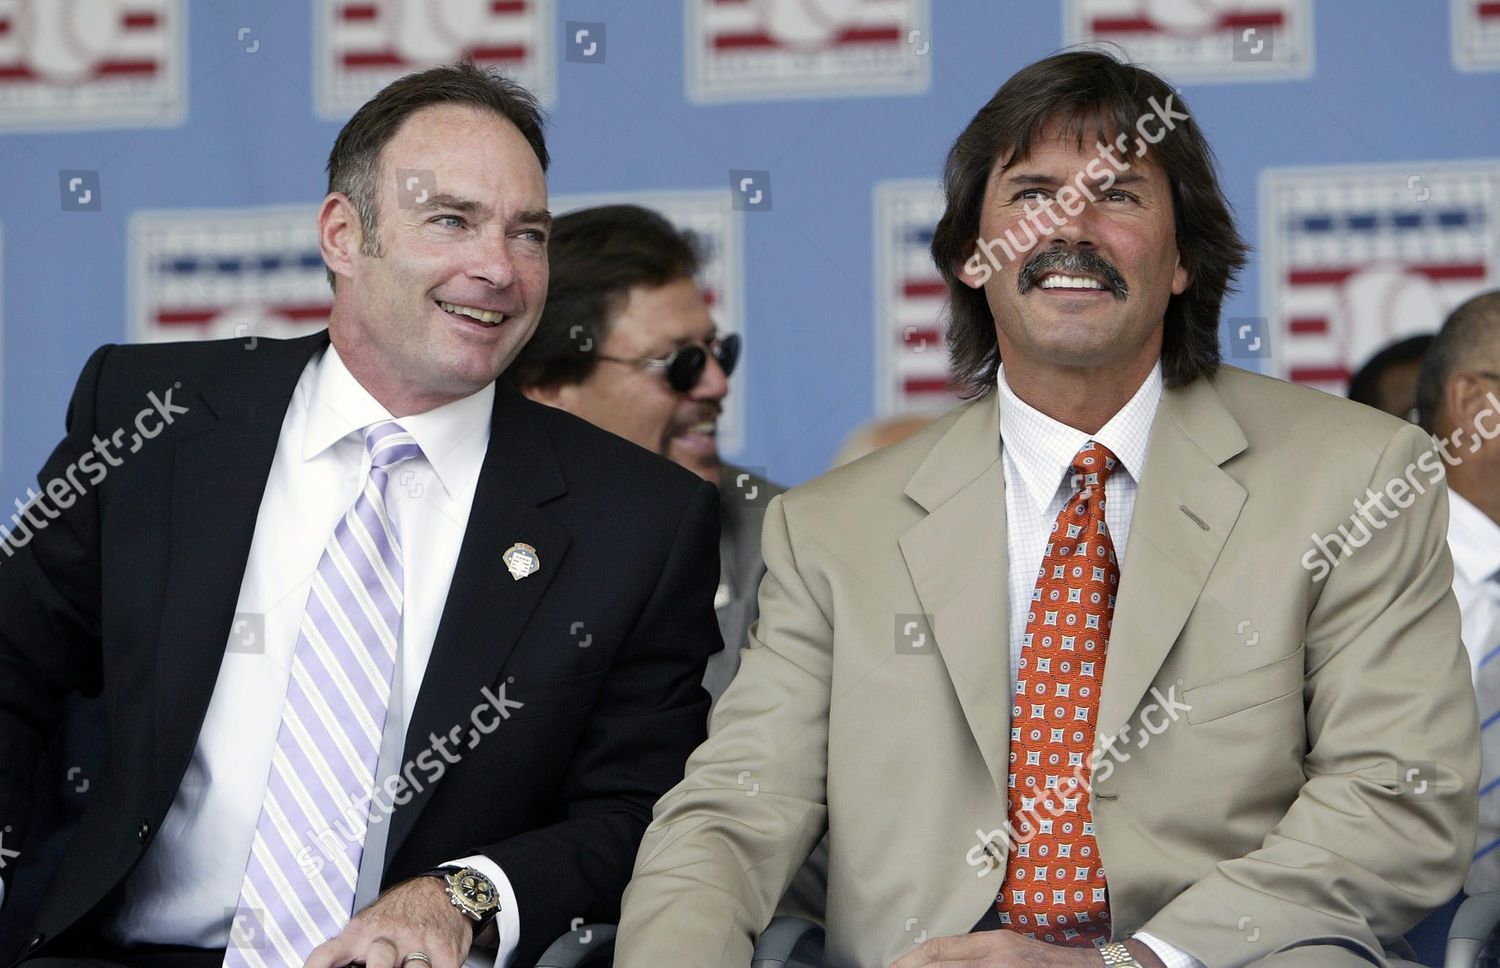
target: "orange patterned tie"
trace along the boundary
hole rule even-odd
[[[1007,871],[995,903],[1002,925],[1050,944],[1084,947],[1109,934],[1108,890],[1094,835],[1089,791],[1090,757],[1094,744],[1098,702],[1120,569],[1105,521],[1105,482],[1119,462],[1107,448],[1091,440],[1079,450],[1071,465],[1074,493],[1055,520],[1033,594],[1020,656],[1012,718],[1008,811],[1012,840]]]

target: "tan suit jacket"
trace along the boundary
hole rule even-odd
[[[1475,702],[1452,594],[1443,484],[1429,485],[1431,445],[1414,426],[1318,392],[1225,367],[1216,377],[1165,392],[1153,427],[1122,572],[1098,715],[1098,736],[1117,739],[1093,772],[1093,808],[1116,938],[1144,928],[1213,966],[1357,964],[1352,948],[1386,965],[1385,947],[1460,887],[1474,843],[1479,746]],[[829,964],[882,968],[924,938],[968,932],[987,910],[1003,880],[1010,720],[1006,520],[997,394],[960,406],[920,435],[791,491],[770,504],[762,545],[768,568],[750,648],[682,782],[658,803],[624,901],[616,965],[744,968],[788,881],[826,829],[830,842],[827,920]],[[1313,536],[1350,528],[1353,502],[1401,477],[1423,484],[1371,537],[1320,581],[1303,560]]]

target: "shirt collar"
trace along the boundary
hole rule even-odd
[[[493,382],[473,394],[421,414],[407,415],[398,422],[412,435],[450,498],[463,492],[477,477],[488,443],[495,391]],[[307,417],[301,456],[304,461],[311,460],[351,434],[362,441],[363,428],[393,417],[358,381],[343,362],[336,348],[330,344],[319,361],[305,402]]]
[[[1022,401],[1009,386],[1002,366],[997,377],[1002,436],[1006,452],[1010,455],[1036,508],[1046,509],[1068,474],[1072,460],[1084,443],[1092,439],[1110,449],[1133,480],[1139,482],[1149,442],[1151,426],[1162,395],[1163,384],[1159,360],[1131,399],[1095,434],[1090,435],[1054,419]]]
[[[1500,577],[1500,526],[1466,498],[1450,489],[1449,494],[1450,506],[1449,543],[1455,567],[1469,583],[1475,584]]]

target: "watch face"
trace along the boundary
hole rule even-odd
[[[458,883],[454,886],[461,896],[481,912],[497,905],[495,890],[491,882],[485,877],[475,872],[466,871],[458,876]]]

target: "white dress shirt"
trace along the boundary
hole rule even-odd
[[[370,469],[361,431],[391,415],[359,384],[332,346],[301,375],[284,420],[262,501],[236,607],[237,617],[258,616],[264,623],[262,642],[246,643],[244,625],[232,635],[190,763],[160,830],[126,883],[122,905],[105,931],[114,942],[226,947],[262,803],[288,685],[290,665],[313,576],[333,529],[353,505]],[[441,618],[489,440],[494,385],[468,397],[401,421],[424,454],[402,465],[388,486],[386,503],[402,543],[405,583],[401,633],[380,763],[400,766],[402,744]],[[482,856],[450,860],[480,869],[496,883],[501,903],[498,955],[474,952],[465,968],[506,966],[518,942],[519,920],[513,889],[497,864]],[[364,850],[355,910],[373,900],[384,859],[382,849]],[[370,821],[368,848],[384,847],[386,823]]]
[[[1119,560],[1124,565],[1129,532],[1152,427],[1164,385],[1159,362],[1127,403],[1096,433],[1091,435],[1053,419],[1021,400],[1007,384],[1002,366],[998,379],[1009,566],[1010,644],[1011,690],[1013,694],[1030,603],[1045,553],[1046,541],[1058,515],[1072,495],[1070,463],[1088,440],[1103,444],[1120,462],[1105,484],[1105,520]],[[1202,963],[1160,939],[1139,931],[1134,937],[1146,944],[1170,968],[1204,968]]]
[[[1470,656],[1476,683],[1480,664],[1500,660],[1500,643],[1493,638],[1500,625],[1500,525],[1451,488],[1449,492],[1450,510],[1448,538],[1455,569],[1453,589],[1461,611],[1461,636]]]

